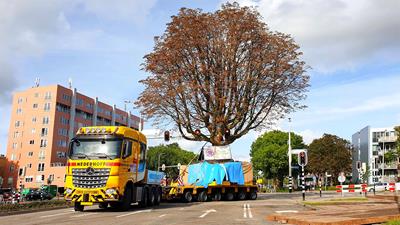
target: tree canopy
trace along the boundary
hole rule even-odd
[[[279,181],[279,183],[282,183],[284,177],[288,175],[288,133],[280,131],[271,131],[264,134],[255,140],[252,144],[250,154],[254,170],[255,171],[261,170],[266,178],[270,179],[274,179]],[[299,135],[291,133],[291,145],[293,149],[300,149],[305,147],[303,142],[303,138]]]
[[[211,13],[203,12],[199,9],[192,9],[182,8],[167,26],[165,33],[161,36],[155,38],[155,45],[152,52],[144,56],[144,70],[150,73],[149,77],[141,81],[145,86],[136,103],[145,117],[154,119],[155,123],[172,122],[176,125],[183,138],[190,140],[210,142],[214,145],[227,145],[246,134],[250,130],[264,126],[268,126],[273,121],[304,106],[299,102],[306,98],[305,93],[308,86],[309,77],[306,73],[307,66],[300,58],[302,54],[291,36],[283,33],[270,31],[256,10],[248,7],[241,7],[236,3],[226,3],[221,9]]]
[[[196,159],[192,163],[197,162],[196,160],[197,158],[195,153],[181,149],[177,143],[166,145],[161,145],[148,148],[147,154],[148,168],[152,170],[157,170],[158,164],[158,157],[160,153],[160,160],[159,165],[165,164],[167,166],[176,165],[179,163],[182,165],[187,165],[192,159]],[[179,173],[177,168],[166,168],[166,174],[170,177],[176,177]]]
[[[341,171],[346,173],[351,172],[351,165],[352,161],[351,156],[351,147],[350,142],[335,135],[328,134],[324,134],[321,138],[315,140],[309,145],[308,150],[308,163],[307,170],[317,175],[322,175],[326,173],[331,174],[335,181]]]

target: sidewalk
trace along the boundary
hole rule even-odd
[[[307,210],[300,211],[297,213],[279,213],[268,216],[267,219],[271,221],[277,221],[282,223],[295,224],[300,224],[298,225],[307,224],[323,225],[334,224],[368,224],[379,223],[394,219],[400,219],[400,204],[398,201],[394,201],[393,193],[390,195],[379,195],[367,199],[369,201],[349,203],[350,202],[336,203],[327,205],[307,206]]]

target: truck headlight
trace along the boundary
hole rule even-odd
[[[107,189],[106,192],[107,195],[112,195],[117,194],[117,191],[113,188],[109,188],[111,189]]]
[[[66,189],[66,194],[71,194],[73,190],[69,188]]]

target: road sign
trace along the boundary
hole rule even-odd
[[[344,175],[340,175],[339,177],[338,175],[338,181],[341,183],[345,182],[346,178]]]
[[[162,168],[161,166],[162,171],[165,171],[165,167],[166,168],[165,164],[162,164]]]

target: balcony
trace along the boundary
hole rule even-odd
[[[388,143],[393,142],[393,143],[397,141],[397,136],[385,136],[383,137],[379,137],[378,142],[381,143]]]

